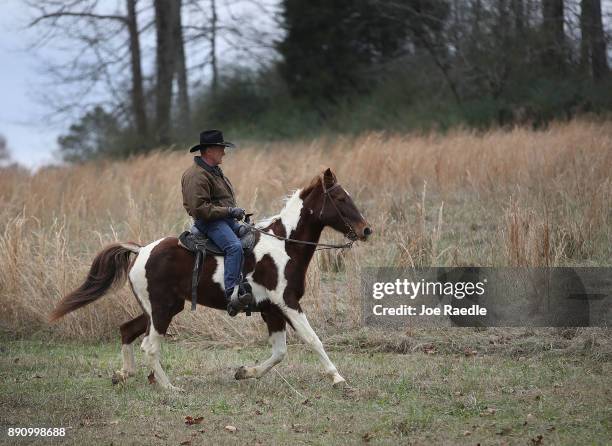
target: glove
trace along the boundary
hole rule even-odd
[[[245,216],[245,210],[241,208],[235,207],[231,207],[229,211],[229,216],[238,220],[242,220]]]

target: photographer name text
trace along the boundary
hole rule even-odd
[[[410,305],[402,305],[395,307],[386,307],[380,304],[376,304],[372,310],[374,315],[379,316],[487,316],[487,309],[479,305],[474,305],[466,307],[454,307],[451,305],[445,305],[441,307],[429,307],[425,305],[421,305],[420,311],[417,307]]]

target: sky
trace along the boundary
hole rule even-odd
[[[0,85],[0,132],[7,140],[12,160],[33,169],[49,164],[61,163],[58,153],[57,137],[66,132],[71,122],[49,123],[47,118],[51,110],[41,99],[45,83],[50,81],[44,75],[45,61],[53,58],[55,62],[71,61],[71,52],[59,52],[52,47],[31,48],[42,28],[27,28],[32,18],[32,12],[25,3],[19,0],[0,0]],[[262,5],[271,10],[275,7],[276,1],[261,2],[260,6],[256,9],[238,0],[218,0],[219,19],[231,23],[242,23],[246,20],[253,24],[255,16],[258,34],[276,34],[273,24],[261,12]],[[223,54],[223,61],[235,64],[245,60],[244,54],[232,49],[240,46],[240,42],[219,39],[218,54]],[[119,4],[117,0],[99,0],[100,8],[106,8],[111,12]],[[153,34],[149,33],[148,40],[141,42],[143,49],[154,47]],[[53,92],[62,95],[71,95],[67,87],[58,86]],[[202,19],[200,15],[193,17],[185,16],[183,21],[187,24]],[[152,60],[144,60],[142,64],[151,66]]]
[[[44,124],[42,119],[48,110],[36,98],[34,85],[38,80],[40,64],[36,51],[29,50],[26,44],[34,40],[33,30],[24,28],[28,21],[28,11],[24,3],[17,0],[0,0],[0,68],[0,133],[6,137],[12,159],[25,166],[33,168],[54,162],[53,152],[57,149],[56,140],[62,129]]]

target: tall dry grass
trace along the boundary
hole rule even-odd
[[[239,204],[261,217],[279,212],[284,194],[305,184],[324,167],[331,167],[375,229],[375,238],[344,253],[320,252],[310,268],[304,306],[317,330],[325,332],[360,324],[360,269],[365,266],[482,265],[610,265],[612,258],[612,123],[575,122],[556,125],[541,133],[523,129],[482,133],[458,131],[445,135],[387,135],[373,133],[354,138],[322,139],[282,144],[248,144],[226,157],[223,167],[237,189]],[[45,318],[57,300],[82,281],[97,250],[113,241],[134,241],[145,244],[163,236],[179,234],[189,222],[181,203],[180,176],[192,160],[188,153],[162,151],[120,162],[98,162],[76,167],[45,168],[33,175],[15,170],[0,170],[0,325],[15,333],[50,332],[58,336],[96,338],[115,335],[119,323],[140,312],[127,286],[49,328]],[[194,314],[186,311],[176,318],[171,329],[197,333],[223,342],[264,333],[259,317],[232,319],[204,307]],[[323,238],[331,241],[340,237],[328,230]]]

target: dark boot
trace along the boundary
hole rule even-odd
[[[244,310],[250,305],[254,303],[254,299],[250,285],[246,282],[244,282],[238,286],[238,292],[236,297],[232,299],[233,289],[229,291],[226,295],[227,305],[227,310],[228,314],[232,317],[236,316],[239,312]]]

